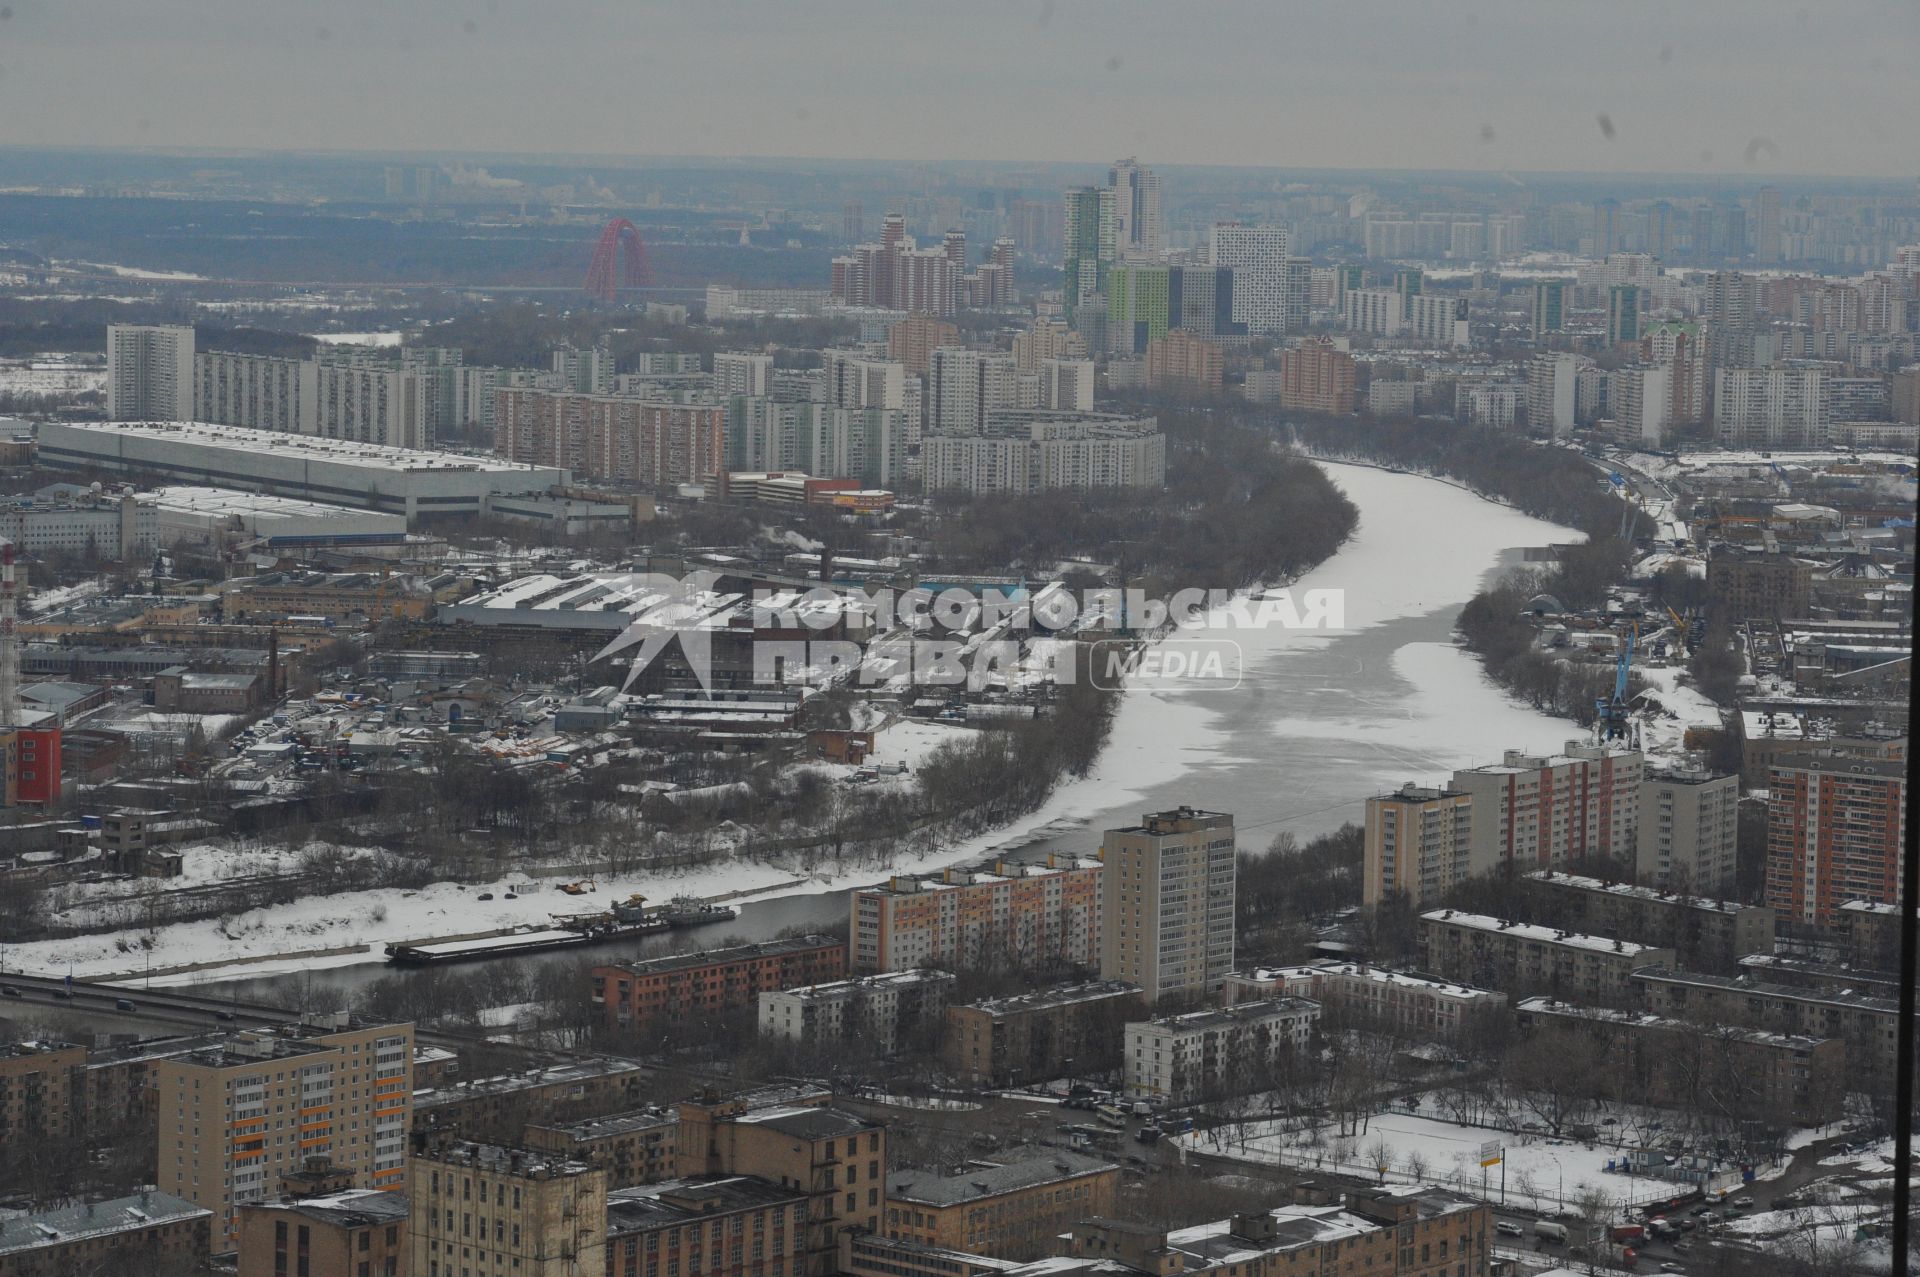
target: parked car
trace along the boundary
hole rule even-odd
[[[115,1009],[123,1011],[132,1011],[137,1010],[137,1006],[132,1000],[124,998],[117,998],[115,1001]]]

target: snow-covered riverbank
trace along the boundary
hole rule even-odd
[[[914,848],[892,866],[897,873],[929,871],[1039,842],[1087,850],[1109,822],[1135,819],[1143,806],[1190,800],[1234,813],[1250,848],[1289,827],[1305,835],[1357,817],[1365,798],[1408,779],[1435,780],[1453,767],[1497,759],[1506,747],[1551,750],[1575,732],[1573,725],[1517,705],[1485,679],[1473,657],[1445,641],[1453,615],[1512,549],[1571,539],[1575,534],[1429,479],[1356,466],[1327,466],[1361,511],[1360,531],[1341,551],[1292,587],[1344,591],[1344,628],[1337,630],[1265,629],[1214,631],[1239,643],[1245,678],[1237,690],[1197,683],[1132,687],[1124,694],[1108,747],[1088,777],[1063,784],[1041,808],[1007,827],[949,844]],[[504,899],[522,874],[489,884],[438,884],[415,891],[372,890],[318,897],[223,919],[9,946],[6,960],[16,968],[93,975],[196,964],[245,962],[267,955],[342,948],[356,951],[249,965],[248,973],[379,960],[385,942],[545,921],[637,892],[658,900],[681,894],[739,900],[836,891],[874,881],[884,872],[867,864],[800,878],[779,866],[738,862],[675,873],[602,878],[594,896],[566,897],[549,888]],[[930,746],[918,727],[896,742],[905,760]]]

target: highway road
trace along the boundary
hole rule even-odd
[[[9,972],[0,975],[0,1017],[29,1009],[46,1013],[67,1013],[150,1029],[210,1031],[295,1025],[317,1018],[282,1008],[192,994],[173,989],[143,989],[134,984],[115,985],[56,977]],[[416,1029],[417,1042],[456,1049],[485,1045],[494,1050],[514,1050],[510,1044],[487,1042],[479,1037]]]

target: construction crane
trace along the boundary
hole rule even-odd
[[[1596,727],[1600,740],[1613,740],[1625,738],[1630,734],[1627,699],[1628,674],[1637,636],[1637,627],[1630,632],[1616,664],[1614,688],[1610,699],[1596,698]]]
[[[1679,646],[1684,650],[1686,645],[1689,629],[1689,621],[1674,610],[1671,606],[1667,604],[1666,609],[1672,619]]]

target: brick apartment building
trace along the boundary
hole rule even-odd
[[[347,1191],[309,1199],[289,1199],[251,1203],[241,1208],[237,1277],[287,1277],[302,1272],[318,1275],[339,1274],[343,1277],[409,1277],[409,1250],[407,1236],[409,1205],[405,1192],[367,1189]]]
[[[605,1026],[612,1032],[638,1034],[695,1017],[754,1010],[758,993],[838,980],[846,974],[847,944],[828,936],[812,935],[690,954],[670,956],[623,965],[596,966],[592,971],[591,1001],[600,1008]]]
[[[1420,914],[1419,927],[1423,971],[1445,978],[1518,993],[1547,992],[1562,999],[1618,1006],[1634,998],[1633,973],[1637,968],[1674,962],[1673,950],[1449,909]]]
[[[1839,921],[1839,909],[1849,901],[1897,902],[1900,896],[1900,870],[1906,818],[1906,781],[1904,764],[1811,753],[1780,758],[1770,770],[1765,899],[1782,917],[1795,922],[1831,926]]]
[[[1113,1215],[1118,1204],[1120,1166],[1101,1159],[1062,1149],[1038,1149],[1025,1156],[969,1164],[951,1171],[900,1168],[887,1175],[885,1235],[890,1238],[991,1255],[1002,1259],[1030,1261],[1049,1255],[1058,1236],[1080,1220]]]
[[[881,885],[853,892],[850,905],[850,963],[855,973],[901,970],[930,965],[953,967],[1007,966],[1018,969],[1057,964],[1092,966],[1099,962],[1101,861],[1054,855],[1041,865],[997,863],[988,869],[949,869],[930,879],[896,875]]]
[[[1117,1065],[1122,1025],[1147,1014],[1138,987],[1122,981],[1096,981],[948,1007],[942,1050],[943,1067],[967,1084],[1006,1087],[1075,1070],[1092,1075]]]

